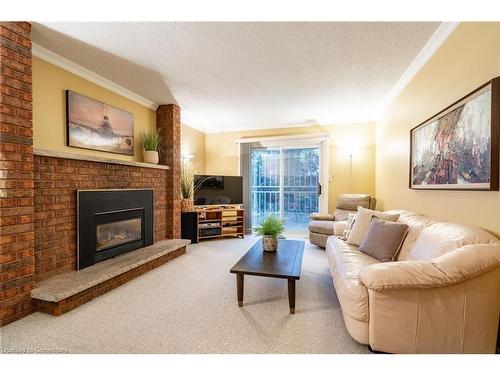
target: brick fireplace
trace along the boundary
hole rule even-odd
[[[35,169],[35,239],[34,243],[35,259],[35,281],[40,281],[63,272],[77,269],[77,190],[113,189],[141,189],[152,188],[155,196],[154,207],[154,242],[168,238],[173,238],[171,233],[167,233],[167,186],[170,176],[169,170],[130,166],[35,155],[34,159]]]
[[[24,22],[1,22],[0,27],[0,228],[0,326],[17,320],[35,311],[37,306],[30,293],[36,283],[77,269],[77,190],[115,189],[151,189],[154,195],[153,210],[153,242],[180,237],[180,194],[179,183],[180,161],[180,108],[174,104],[160,105],[157,111],[157,128],[162,130],[165,153],[159,166],[150,166],[135,162],[124,162],[112,159],[94,158],[33,149],[32,111],[31,42],[31,24]],[[144,272],[167,261],[167,257],[141,267]],[[136,270],[125,278],[136,277],[140,272]],[[106,285],[100,289],[110,289],[112,285]]]

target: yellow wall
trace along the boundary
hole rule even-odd
[[[242,138],[291,135],[317,133],[329,133],[330,137],[329,144],[329,175],[333,176],[333,180],[329,184],[329,212],[334,209],[337,196],[341,193],[349,192],[349,157],[344,145],[348,143],[354,143],[359,146],[358,151],[354,154],[353,161],[352,192],[374,194],[375,188],[375,127],[374,123],[360,123],[358,124],[346,124],[326,126],[314,126],[234,132],[206,134],[206,146],[205,165],[207,174],[217,174],[234,175],[238,174],[239,164],[239,147],[235,140]]]
[[[155,111],[110,91],[58,67],[38,58],[33,57],[33,117],[34,147],[38,148],[117,159],[142,161],[142,147],[140,143],[140,133],[144,130],[156,130],[156,116]],[[130,156],[70,147],[66,146],[66,131],[65,108],[66,104],[65,93],[67,89],[74,91],[125,110],[134,114],[135,156]]]
[[[196,172],[202,175],[205,171],[205,133],[197,130],[186,125],[182,125],[181,132],[181,154],[186,155],[193,155],[193,158],[188,161],[196,167]]]
[[[450,191],[415,191],[408,188],[410,129],[435,114],[482,84],[500,75],[500,23],[462,23],[393,102],[378,122],[376,128],[377,149],[376,154],[376,193],[379,200],[379,208],[388,209],[401,208],[439,218],[477,225],[500,235],[500,192]]]

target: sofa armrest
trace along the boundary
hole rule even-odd
[[[399,261],[395,262],[379,263],[363,267],[358,273],[358,277],[363,284],[369,289],[378,291],[399,289],[420,288],[432,288],[444,285],[449,282],[448,277],[438,269],[430,262],[414,261]]]
[[[373,264],[365,267],[360,270],[358,277],[365,286],[369,289],[378,291],[399,289],[432,288],[442,287],[457,283],[475,277],[496,267],[500,266],[500,244],[478,244],[474,245],[467,245],[446,254],[431,261],[403,261]]]
[[[334,224],[334,235],[337,236],[342,236],[344,231],[347,226],[347,221],[336,221]]]
[[[310,215],[310,219],[312,220],[321,221],[333,221],[334,219],[334,215],[330,214],[311,213]]]
[[[458,282],[475,277],[492,269],[500,266],[500,243],[492,243],[490,244],[484,244],[466,245],[437,258],[432,261],[435,267],[450,277],[454,282]]]

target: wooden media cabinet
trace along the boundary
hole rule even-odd
[[[210,207],[206,208],[198,208],[192,212],[183,212],[181,218],[182,239],[190,239],[192,243],[196,243],[200,240],[204,239],[230,237],[239,237],[244,238],[245,227],[244,222],[244,209],[240,208],[227,208]]]

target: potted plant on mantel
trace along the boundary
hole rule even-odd
[[[141,133],[141,138],[143,149],[143,154],[144,162],[152,164],[158,164],[159,160],[159,151],[160,153],[162,139],[158,131],[145,131]]]
[[[264,251],[269,252],[273,252],[277,251],[278,245],[278,238],[284,231],[284,221],[280,219],[273,215],[268,215],[265,220],[261,222],[259,226],[255,230],[258,235],[262,235],[262,246]]]
[[[194,192],[199,186],[195,186],[194,179],[196,172],[196,167],[186,163],[181,164],[180,182],[182,199],[181,202],[181,212],[189,212],[194,211],[194,201],[193,203]]]

